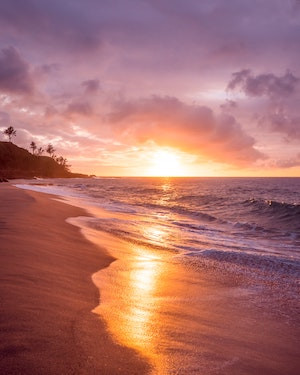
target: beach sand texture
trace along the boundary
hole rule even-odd
[[[218,274],[218,270],[209,269],[197,270],[172,260],[169,253],[127,243],[112,236],[86,228],[78,216],[87,216],[87,211],[58,202],[49,195],[24,191],[3,183],[0,188],[1,298],[0,374],[170,374],[297,375],[299,367],[297,328],[276,315],[272,298],[268,300],[254,288],[248,288],[240,279]],[[92,283],[91,275],[99,290]]]
[[[0,374],[142,374],[147,372],[148,364],[132,350],[113,342],[100,318],[90,311],[99,303],[99,292],[92,283],[91,276],[94,272],[109,265],[114,259],[85,239],[77,228],[65,222],[65,218],[83,215],[83,210],[57,202],[42,194],[23,191],[6,184],[0,184],[0,262],[1,266],[0,319]]]

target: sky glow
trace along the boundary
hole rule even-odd
[[[126,0],[108,1],[78,0],[74,2],[54,0],[1,0],[0,5],[0,131],[11,125],[17,130],[16,144],[27,148],[32,140],[42,147],[52,142],[58,154],[66,156],[74,171],[107,176],[141,175],[212,176],[300,176],[300,48],[300,2],[296,0],[267,0],[263,1],[233,0]]]

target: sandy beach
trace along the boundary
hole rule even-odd
[[[76,207],[54,200],[57,196],[19,189],[3,183],[0,188],[1,295],[1,356],[0,369],[3,374],[166,374],[297,375],[299,366],[297,315],[277,291],[265,292],[257,285],[248,283],[241,277],[235,277],[212,267],[194,268],[192,263],[182,263],[168,251],[144,246],[137,242],[129,242],[105,232],[100,232],[90,227],[88,215],[115,220],[130,220],[130,214],[109,213],[99,208],[86,206]],[[159,231],[154,225],[148,227],[157,235]],[[73,199],[73,204],[80,206],[80,202]]]
[[[142,374],[147,372],[148,364],[134,351],[117,344],[112,340],[100,318],[90,311],[99,304],[99,292],[92,282],[91,275],[98,270],[108,266],[114,259],[85,239],[77,228],[65,222],[66,217],[75,217],[83,214],[82,210],[53,200],[42,194],[24,191],[13,187],[8,184],[0,184],[0,248],[1,278],[0,307],[1,311],[0,334],[0,374]]]

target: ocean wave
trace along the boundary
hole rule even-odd
[[[219,197],[215,195],[210,194],[206,195],[200,194],[193,194],[191,195],[184,195],[176,198],[176,201],[183,203],[187,203],[189,205],[195,205],[199,207],[199,206],[212,205],[219,205],[225,201],[226,203],[226,199],[223,197]]]
[[[267,233],[271,234],[272,233],[276,233],[276,231],[272,229],[267,229],[255,223],[241,222],[234,222],[233,225],[234,228],[239,229],[246,230],[250,232],[254,232]]]
[[[155,246],[160,249],[175,249],[178,253],[195,251],[197,255],[204,250],[214,249],[223,252],[270,254],[299,257],[300,239],[300,213],[299,196],[295,194],[298,188],[300,180],[258,180],[254,179],[236,180],[221,179],[197,180],[183,180],[170,181],[166,189],[159,180],[151,179],[62,179],[23,181],[21,187],[66,197],[74,197],[78,201],[82,200],[83,205],[100,207],[116,214],[110,216],[124,217],[118,213],[131,214],[126,216],[126,222],[105,222],[101,219],[94,229],[103,230],[132,242],[138,243],[144,246]],[[163,234],[159,238],[151,237],[151,230],[147,231],[152,226],[158,228]],[[225,259],[219,261],[224,265],[239,264],[229,260],[230,256],[217,254]],[[202,259],[210,259],[202,255]]]
[[[269,224],[274,226],[278,228],[284,224],[286,228],[290,229],[290,232],[296,231],[300,231],[300,205],[295,203],[295,204],[280,202],[273,200],[254,199],[250,199],[243,202],[244,206],[250,208],[252,214],[256,216],[265,217],[269,220]]]
[[[225,221],[212,215],[208,213],[203,212],[199,210],[193,209],[189,209],[188,207],[179,205],[167,204],[144,203],[143,203],[137,203],[136,206],[140,206],[145,207],[149,209],[155,209],[156,212],[162,212],[167,211],[171,213],[174,213],[182,215],[189,217],[196,218],[205,222],[225,222]]]
[[[244,202],[245,205],[253,207],[260,210],[263,209],[264,212],[268,212],[277,213],[285,215],[287,214],[294,215],[300,215],[300,205],[295,203],[294,204],[282,202],[274,201],[276,200],[258,199],[252,198],[245,201]]]

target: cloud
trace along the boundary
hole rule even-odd
[[[39,75],[49,75],[57,73],[59,71],[60,67],[58,64],[53,63],[51,64],[42,64],[42,65],[37,67],[36,69],[36,73]]]
[[[56,0],[50,2],[46,0],[25,0],[21,1],[15,0],[1,0],[0,5],[0,31],[11,34],[20,38],[28,37],[36,42],[44,43],[44,46],[56,44],[56,47],[65,48],[73,52],[94,50],[98,48],[101,43],[99,36],[99,29],[89,18],[88,10],[91,9],[83,2],[77,2],[73,4]]]
[[[17,50],[13,47],[9,47],[1,50],[0,55],[0,91],[9,93],[22,94],[32,94],[35,88],[33,76],[31,75],[30,68],[29,64],[24,60],[22,58]]]
[[[226,111],[227,110],[231,110],[237,108],[238,106],[237,102],[233,100],[227,99],[226,98],[225,103],[224,103],[220,105],[220,108]]]
[[[247,97],[254,98],[266,98],[266,101],[261,101],[260,105],[260,109],[257,116],[258,120],[258,124],[264,126],[273,132],[285,134],[290,139],[300,139],[300,124],[299,99],[300,99],[299,86],[300,79],[287,70],[283,76],[277,76],[272,73],[259,74],[255,76],[248,68],[232,74],[232,77],[227,86],[228,91],[240,89]]]
[[[97,92],[100,89],[100,85],[99,80],[95,79],[93,79],[89,80],[83,81],[81,85],[85,88],[85,92],[89,94],[93,94]]]
[[[87,102],[86,101],[84,102],[73,102],[69,104],[67,108],[66,113],[68,115],[78,114],[84,116],[90,116],[93,112],[91,105]]]
[[[273,163],[274,168],[275,167],[282,168],[290,168],[300,166],[300,153],[299,153],[295,156],[297,157],[281,160],[279,160]]]
[[[49,105],[45,107],[44,114],[45,118],[50,118],[58,114],[59,113],[57,109],[53,106]]]
[[[10,116],[7,112],[1,111],[0,112],[0,126],[3,125],[1,126],[6,126],[6,127],[10,125]]]
[[[255,77],[249,69],[245,69],[238,72],[232,73],[232,78],[228,84],[227,89],[230,90],[240,89],[246,95],[252,97],[258,97],[265,96],[271,99],[284,98],[295,93],[296,87],[299,83],[300,79],[295,76],[290,72],[288,71],[282,76],[277,76],[271,73],[256,75]]]
[[[284,112],[284,111],[280,111],[282,112],[271,113],[264,119],[271,127],[273,131],[281,133],[285,133],[290,139],[300,139],[300,115],[296,116],[292,116],[287,113]]]
[[[211,160],[240,165],[254,162],[258,159],[265,156],[254,148],[255,140],[244,132],[241,126],[234,117],[226,114],[216,116],[210,108],[203,106],[186,104],[174,97],[166,97],[152,96],[152,97],[129,102],[118,102],[107,119],[111,126],[115,137],[132,142],[141,143],[152,141],[158,145],[174,147],[187,152],[209,157]]]

